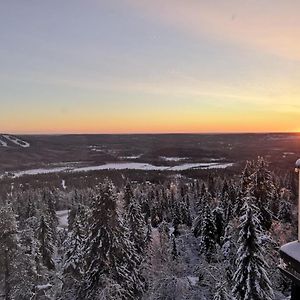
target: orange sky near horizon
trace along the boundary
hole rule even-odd
[[[15,124],[9,128],[6,132],[18,134],[67,134],[72,133],[76,134],[83,133],[97,134],[105,133],[109,134],[154,133],[245,133],[255,132],[259,133],[270,132],[300,132],[299,123],[296,116],[293,123],[295,127],[291,126],[290,116],[287,116],[287,120],[283,119],[274,121],[272,118],[262,115],[254,118],[252,115],[238,115],[232,118],[220,118],[220,116],[211,119],[211,116],[198,120],[196,116],[187,116],[179,119],[175,116],[169,119],[168,116],[156,116],[155,123],[146,117],[136,120],[130,120],[130,117],[111,119],[102,119],[102,120],[80,117],[77,119],[64,118],[56,119],[54,123],[50,122],[41,121],[41,128],[37,130],[36,120],[31,124],[27,123],[28,127],[25,131],[23,127],[18,128]]]

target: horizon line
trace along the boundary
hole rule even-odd
[[[127,132],[103,133],[97,132],[99,133],[94,133],[82,132],[78,133],[74,132],[56,133],[55,132],[51,133],[52,132],[46,133],[47,132],[41,133],[35,132],[29,133],[25,133],[1,132],[0,135],[4,135],[9,134],[7,135],[26,136],[42,135],[48,136],[52,135],[52,136],[75,135],[224,135],[237,134],[235,135],[242,134],[300,134],[300,132],[296,131],[243,131],[221,132],[217,132],[211,131],[213,132]]]

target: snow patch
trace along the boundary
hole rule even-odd
[[[120,159],[129,159],[127,160],[137,159],[141,157],[143,155],[141,154],[137,155],[127,156],[121,156]]]
[[[56,215],[58,219],[58,224],[59,222],[58,226],[59,228],[63,228],[64,229],[68,227],[68,220],[69,210],[62,210],[60,211],[56,211]]]
[[[7,147],[8,146],[6,142],[2,140],[0,140],[0,146]]]
[[[176,162],[186,160],[190,158],[186,157],[172,157],[160,156],[161,159],[167,161],[172,161]]]
[[[199,281],[199,277],[191,276],[187,276],[187,277],[189,281],[192,286],[196,286],[197,285]]]
[[[48,284],[42,285],[37,285],[36,288],[38,291],[48,290],[48,289],[52,288],[52,286],[49,282]]]
[[[66,184],[64,178],[61,183],[63,189],[66,190]]]

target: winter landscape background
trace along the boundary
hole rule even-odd
[[[295,162],[300,156],[300,17],[300,0],[84,0],[0,0],[0,300],[296,300],[300,291],[300,281],[294,286],[280,271],[300,277],[299,243],[285,244],[297,240],[297,215],[298,179],[295,173]]]
[[[290,282],[282,276],[278,268],[279,262],[278,248],[284,243],[296,239],[296,208],[297,182],[293,168],[300,140],[299,134],[220,134],[216,135],[105,135],[25,136],[1,135],[0,158],[1,162],[0,193],[1,197],[0,222],[1,251],[0,255],[1,295],[6,299],[230,299],[288,299],[290,291]]]

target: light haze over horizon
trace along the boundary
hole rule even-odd
[[[0,132],[25,133],[183,133],[280,132],[300,131],[300,2],[292,0],[245,0],[209,0],[160,0],[105,0],[68,0],[62,1],[13,0],[0,2]]]

